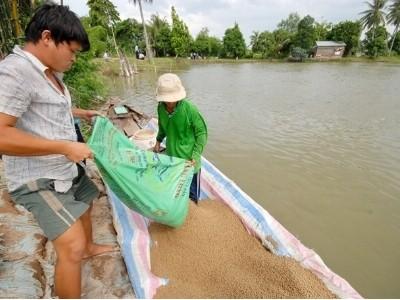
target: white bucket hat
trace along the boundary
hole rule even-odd
[[[156,97],[157,101],[162,102],[176,102],[181,100],[186,97],[186,93],[185,89],[182,84],[181,81],[177,75],[172,73],[167,73],[160,76],[158,80],[156,92]]]

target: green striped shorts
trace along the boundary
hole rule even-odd
[[[54,240],[72,226],[87,210],[92,202],[99,194],[97,187],[88,177],[85,173],[83,168],[79,166],[79,175],[73,181],[72,187],[65,193],[60,193],[54,190],[54,180],[42,178],[25,184],[9,194],[15,203],[23,206],[34,215],[44,233],[50,240]]]

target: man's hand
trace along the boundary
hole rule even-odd
[[[65,146],[63,153],[68,159],[76,163],[84,160],[85,159],[94,157],[91,151],[91,150],[86,144],[77,142],[67,142]]]
[[[189,159],[189,163],[194,167],[196,164],[196,160],[194,159],[190,160]]]
[[[83,117],[85,120],[90,121],[91,121],[91,118],[97,116],[101,116],[103,115],[99,112],[95,110],[85,110],[85,115]]]
[[[73,115],[76,117],[83,119],[87,121],[91,121],[91,118],[97,116],[101,116],[103,115],[99,112],[95,110],[90,110],[78,109],[76,108],[72,110]]]
[[[158,153],[160,152],[160,142],[157,141],[153,149],[153,152]]]

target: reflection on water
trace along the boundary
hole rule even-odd
[[[210,160],[294,234],[307,246],[316,250],[330,268],[345,278],[365,297],[374,298],[382,297],[399,298],[400,246],[400,66],[387,64],[282,64],[253,63],[249,64],[221,64],[197,65],[176,71],[181,77],[190,97],[198,106],[208,121],[209,139],[205,155]],[[154,116],[156,104],[154,96],[156,80],[159,74],[150,72],[138,74],[130,83],[120,79],[111,79],[112,92],[128,100]]]

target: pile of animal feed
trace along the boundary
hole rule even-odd
[[[151,250],[151,267],[154,274],[160,277],[168,278],[168,284],[157,290],[156,298],[336,298],[311,271],[305,269],[293,259],[274,255],[261,245],[260,241],[248,233],[240,221],[227,206],[217,201],[204,200],[197,205],[191,203],[189,213],[185,223],[181,228],[175,229],[159,224],[153,223],[150,227],[150,232],[153,242],[153,246]]]

